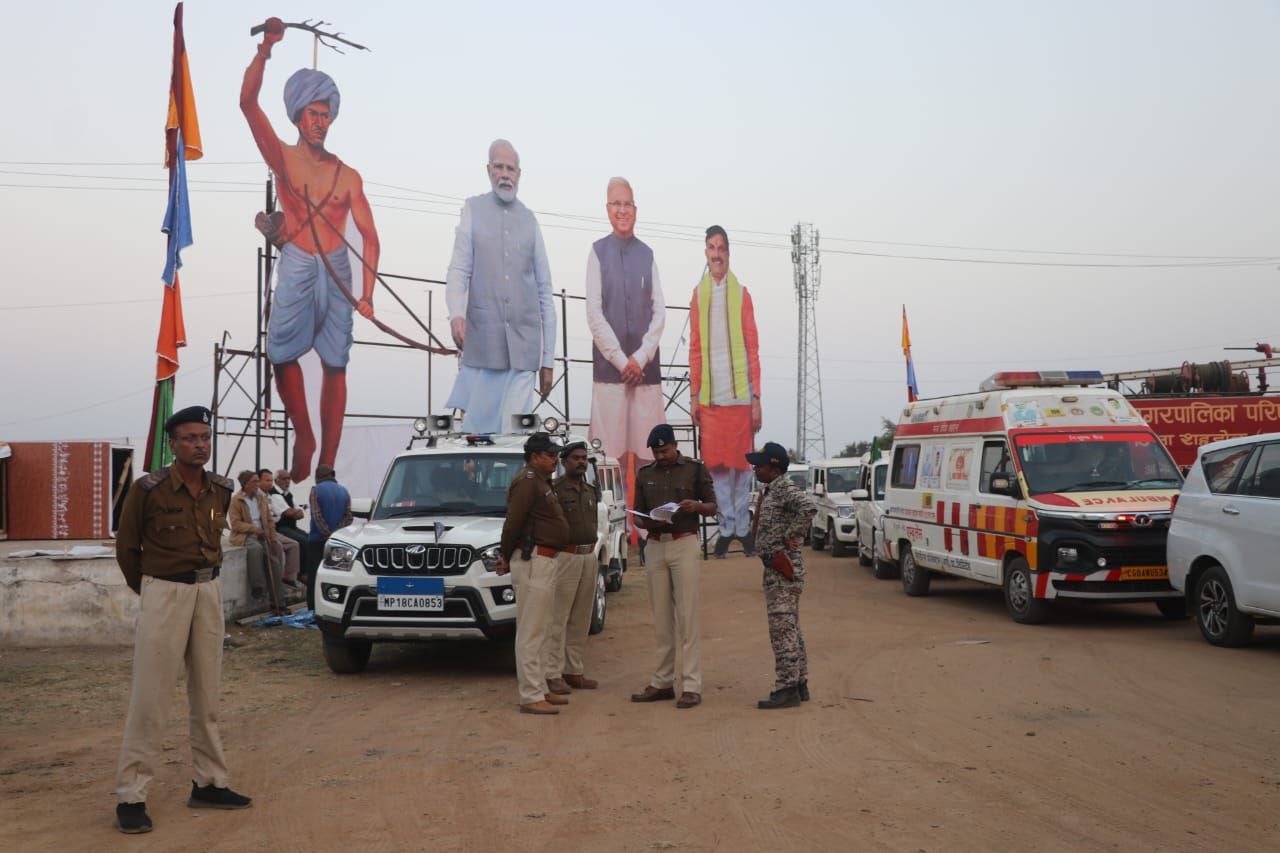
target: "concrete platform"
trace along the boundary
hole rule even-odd
[[[106,558],[69,560],[40,557],[17,559],[0,559],[0,647],[40,647],[80,645],[132,645],[139,598],[127,586],[113,555]],[[224,544],[224,560],[220,577],[225,617],[230,620],[266,611],[270,605],[265,597],[253,598],[247,574],[244,548]],[[41,542],[0,542],[0,557],[16,551],[39,549],[65,549],[77,545],[100,545],[113,546],[113,542],[60,540]]]

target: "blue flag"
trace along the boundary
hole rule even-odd
[[[185,157],[174,157],[171,165],[168,203],[161,231],[168,235],[166,254],[166,262],[162,278],[168,286],[173,287],[177,271],[182,266],[180,252],[191,245],[193,241],[189,200],[185,168]],[[177,132],[177,150],[182,152],[184,144],[180,127]]]

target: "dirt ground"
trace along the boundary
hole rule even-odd
[[[256,798],[250,811],[218,813],[184,807],[190,779],[184,707],[178,690],[149,809],[156,831],[127,839],[112,828],[114,766],[128,693],[130,650],[5,650],[0,653],[0,850],[454,850],[1259,849],[1280,847],[1280,629],[1260,629],[1250,648],[1228,651],[1207,646],[1191,622],[1167,623],[1152,606],[1064,607],[1053,625],[1020,627],[1006,617],[998,590],[968,582],[938,581],[930,598],[908,600],[897,581],[876,581],[852,560],[812,556],[801,616],[811,657],[812,701],[798,709],[758,712],[773,675],[757,563],[743,558],[703,563],[704,705],[690,710],[627,701],[649,676],[653,643],[641,568],[628,573],[623,590],[610,596],[607,628],[588,645],[589,670],[602,688],[577,694],[557,719],[518,715],[510,646],[481,643],[378,647],[363,675],[336,677],[322,663],[317,632],[283,628],[236,631],[246,645],[225,653],[222,728],[235,788]]]

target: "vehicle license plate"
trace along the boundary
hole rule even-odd
[[[1159,580],[1168,578],[1168,571],[1167,566],[1129,566],[1121,568],[1121,573],[1120,580]]]
[[[444,611],[444,579],[437,577],[432,578],[410,577],[378,577],[377,582],[378,610],[403,611]]]

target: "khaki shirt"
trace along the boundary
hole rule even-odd
[[[705,465],[681,454],[673,464],[661,464],[656,461],[641,467],[636,474],[636,495],[634,505],[636,511],[647,513],[653,508],[671,502],[678,502],[689,499],[701,502],[715,503],[715,496],[712,481]],[[673,533],[696,532],[699,527],[700,515],[686,512],[674,516],[670,527],[652,533]]]
[[[531,533],[534,544],[560,549],[568,544],[569,528],[567,520],[548,478],[530,466],[525,466],[512,480],[507,493],[507,514],[501,535],[500,550],[505,559],[510,560],[512,554],[521,547],[527,530]]]
[[[552,485],[568,522],[568,545],[594,545],[597,539],[598,529],[598,494],[595,487],[584,478],[576,479],[566,476],[553,480]]]
[[[117,560],[129,586],[136,591],[140,588],[142,575],[164,576],[220,566],[222,561],[221,534],[227,526],[227,508],[236,486],[232,481],[211,472],[205,472],[203,490],[193,496],[173,465],[147,475],[132,484],[122,508],[117,534]]]

